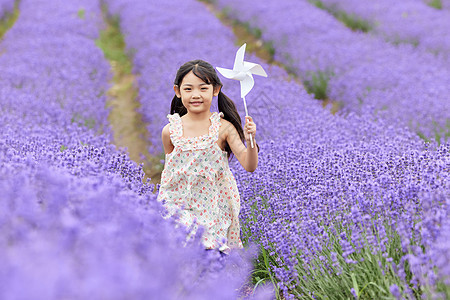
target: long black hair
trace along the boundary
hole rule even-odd
[[[220,80],[213,66],[207,62],[202,60],[192,60],[182,65],[177,72],[174,84],[180,87],[183,79],[190,71],[204,82],[213,85],[213,90],[218,87],[222,88],[223,85]],[[220,90],[218,97],[218,110],[224,114],[224,119],[233,124],[237,131],[242,142],[244,143],[245,139],[240,116],[236,108],[235,103]],[[186,114],[187,110],[182,103],[181,99],[176,94],[173,98],[171,103],[170,114],[178,113],[181,117]],[[233,152],[226,141],[225,150],[228,154],[228,158],[231,159]],[[257,143],[256,145],[259,153],[259,147]]]

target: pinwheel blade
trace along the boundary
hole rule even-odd
[[[234,79],[233,76],[234,76],[238,73],[236,71],[232,70],[219,67],[216,67],[217,70],[225,77],[230,79]]]
[[[245,79],[241,81],[240,80],[241,92],[241,98],[243,98],[250,92],[254,85],[254,81],[253,76],[249,73],[248,73]]]
[[[261,76],[266,77],[267,77],[267,75],[265,71],[262,67],[261,65],[249,62],[244,62],[244,68],[252,73],[252,74]]]
[[[236,53],[234,65],[233,70],[238,71],[244,71],[244,58],[246,46],[246,43],[244,43],[238,50]]]

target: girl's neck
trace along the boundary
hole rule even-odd
[[[212,113],[209,111],[204,111],[206,112],[201,112],[197,113],[187,112],[187,114],[185,115],[189,120],[196,121],[202,121],[211,117]]]

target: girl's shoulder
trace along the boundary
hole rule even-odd
[[[167,124],[163,127],[162,132],[161,134],[163,139],[166,138],[170,138],[171,132],[171,130],[170,123]]]
[[[225,125],[233,124],[224,118],[222,116],[221,118],[220,116],[219,121],[221,124],[222,125],[226,124]]]
[[[165,134],[165,133],[169,133],[170,125],[170,123],[167,123],[162,129],[162,133]]]
[[[169,124],[168,124],[163,127],[161,136],[165,153],[170,153],[173,148],[173,144],[171,140],[171,134]]]
[[[220,125],[220,130],[221,134],[225,134],[224,133],[228,135],[229,133],[233,133],[236,131],[237,131],[233,124],[229,121],[225,119],[223,117],[219,119]]]

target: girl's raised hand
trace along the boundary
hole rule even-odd
[[[250,142],[250,134],[251,134],[253,139],[255,139],[256,133],[256,125],[253,121],[252,117],[251,116],[247,116],[245,117],[244,134],[245,139],[249,144]]]

